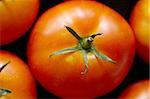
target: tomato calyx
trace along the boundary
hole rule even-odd
[[[77,45],[74,47],[68,48],[54,52],[49,55],[49,57],[56,55],[64,54],[77,51],[80,50],[83,56],[84,61],[85,65],[85,67],[84,71],[81,72],[81,74],[84,74],[88,72],[88,53],[93,53],[97,58],[110,62],[115,64],[116,62],[107,56],[98,51],[92,42],[93,42],[95,37],[99,35],[102,35],[102,33],[93,34],[93,35],[86,37],[81,37],[71,28],[67,26],[65,26],[66,28],[78,41]]]
[[[11,93],[11,91],[7,89],[1,88],[0,89],[0,97],[1,97],[7,94]],[[9,60],[8,62],[1,66],[0,69],[0,73],[10,62]]]

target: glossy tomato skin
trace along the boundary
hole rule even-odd
[[[11,62],[0,72],[0,88],[3,88],[11,90],[11,93],[1,97],[0,98],[5,99],[34,99],[38,98],[36,96],[36,90],[35,83],[30,72],[29,71],[29,70],[26,64],[20,59],[15,55],[6,51],[0,51],[0,66],[4,65],[5,64],[9,61]]]
[[[111,9],[102,4],[98,3],[94,1],[70,1],[58,5],[50,9],[43,14],[37,22],[30,36],[27,53],[29,65],[36,78],[42,85],[45,88],[50,92],[60,97],[92,97],[101,96],[109,92],[121,83],[121,82],[127,74],[131,66],[133,60],[135,48],[135,42],[133,33],[130,27],[127,23],[121,16]],[[110,57],[118,63],[115,64],[98,59],[91,53],[88,54],[89,67],[89,71],[85,75],[81,75],[81,71],[83,71],[85,65],[83,59],[83,57],[80,51],[75,52],[66,54],[58,55],[49,58],[49,54],[55,51],[75,46],[78,41],[65,29],[64,25],[71,27],[82,37],[88,36],[94,33],[103,33],[102,35],[95,38],[93,43],[100,52]]]
[[[150,44],[148,43],[150,43],[149,39],[150,41],[150,30],[149,26],[150,14],[150,6],[147,5],[150,5],[150,1],[149,3],[148,0],[139,0],[135,6],[131,14],[130,21],[130,23],[135,33],[137,44],[137,51],[141,58],[142,57],[148,64],[149,62],[149,56]]]
[[[150,80],[144,80],[139,82],[138,82],[130,86],[126,89],[124,90],[119,99],[149,99],[150,97]]]
[[[9,43],[17,39],[23,35],[31,26],[38,12],[39,6],[39,0],[0,0],[0,37],[0,45],[4,45]]]

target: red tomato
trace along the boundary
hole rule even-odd
[[[8,44],[9,43],[17,39],[23,35],[31,26],[38,12],[39,4],[39,0],[0,0],[0,37],[0,45]]]
[[[120,97],[120,99],[150,99],[150,80],[143,80],[145,81],[141,81],[132,85],[133,86],[129,86],[125,91],[124,90]]]
[[[0,73],[0,89],[7,89],[11,91],[12,92],[6,95],[3,96],[2,97],[0,92],[0,99],[2,98],[3,99],[36,99],[36,90],[35,83],[30,72],[29,71],[27,66],[23,61],[13,54],[10,53],[5,51],[0,51],[0,68],[9,61],[10,61],[10,63],[6,65]]]
[[[95,1],[68,1],[60,4],[50,9],[43,14],[37,22],[30,36],[28,47],[28,61],[34,74],[36,78],[42,85],[45,88],[50,92],[58,96],[63,97],[92,97],[101,96],[109,92],[121,83],[121,82],[127,74],[131,66],[133,60],[135,48],[135,43],[134,36],[132,30],[126,21],[117,13],[111,9],[106,6]],[[92,43],[96,48],[100,52],[104,54],[115,61],[116,64],[99,59],[92,51],[91,47],[87,46],[86,48],[82,46],[79,48],[83,49],[82,52],[79,50],[69,53],[58,55],[54,55],[49,57],[53,52],[67,48],[69,48],[80,45],[76,39],[68,31],[72,31],[69,27],[73,28],[77,32],[79,36],[84,37],[88,37],[97,33],[103,33],[96,37]],[[88,66],[88,71],[82,75],[85,65]],[[83,51],[85,52],[87,57],[83,57]],[[69,25],[68,30],[64,27]],[[86,40],[93,40],[91,38]],[[85,38],[80,41],[87,39]]]
[[[135,32],[135,34],[137,42],[137,51],[140,56],[141,57],[147,62],[149,63],[150,61],[149,62],[149,57],[150,43],[149,45],[150,41],[149,42],[150,38],[150,27],[149,29],[150,23],[149,25],[150,17],[150,6],[147,5],[150,5],[150,1],[149,3],[148,0],[139,0],[135,6],[131,14],[130,21],[130,23],[132,27]]]

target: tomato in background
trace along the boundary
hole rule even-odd
[[[36,17],[36,16],[38,12],[39,6],[39,0],[0,0],[0,45],[2,45],[7,44],[17,39],[23,35],[31,26]]]
[[[104,5],[94,1],[68,1],[70,2],[65,2],[58,5],[50,9],[43,14],[39,19],[34,27],[29,39],[27,55],[29,64],[33,73],[42,86],[52,93],[58,96],[63,97],[92,97],[101,96],[111,91],[118,86],[127,74],[130,68],[133,61],[135,48],[135,44],[133,32],[127,22],[117,13]],[[95,33],[104,33],[100,36],[96,37],[93,43],[99,51],[110,57],[118,63],[114,64],[98,59],[92,54],[88,54],[89,67],[89,71],[85,75],[81,75],[81,71],[83,70],[84,66],[83,57],[80,51],[75,52],[66,54],[58,55],[49,58],[50,53],[66,48],[70,47],[75,46],[77,42],[75,38],[66,30],[64,25],[71,27],[82,37],[90,36]]]
[[[135,6],[131,14],[130,21],[130,23],[135,33],[137,44],[136,43],[137,47],[137,51],[140,57],[141,57],[148,63],[150,62],[149,57],[150,53],[149,55],[150,45],[150,27],[149,29],[150,23],[149,24],[150,18],[150,6],[147,5],[150,5],[150,2],[147,0],[139,0]]]
[[[37,98],[36,94],[36,90],[35,83],[30,72],[29,71],[28,67],[27,66],[23,61],[13,54],[10,53],[6,51],[2,51],[1,49],[0,54],[0,68],[9,61],[10,63],[6,65],[0,73],[0,88],[2,88],[7,89],[11,91],[12,92],[4,96],[0,97],[0,98],[5,99],[35,99]]]
[[[150,99],[150,80],[142,80],[144,81],[140,81],[130,86],[126,89],[124,90],[119,99]]]

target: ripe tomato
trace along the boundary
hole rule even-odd
[[[148,0],[139,0],[135,6],[131,14],[130,21],[130,23],[135,33],[136,38],[137,42],[137,51],[140,56],[147,62],[149,63],[149,57],[150,43],[149,45],[150,41],[149,41],[150,39],[150,28],[149,30],[150,23],[149,25],[150,17],[150,6],[147,5],[150,5],[150,1],[149,3]]]
[[[120,99],[150,99],[150,80],[144,80],[142,81],[141,81],[132,85],[133,86],[129,86],[126,90],[125,88],[125,92],[124,90],[120,97]]]
[[[30,36],[27,53],[28,59],[31,69],[34,74],[36,78],[42,85],[46,89],[56,95],[62,97],[92,97],[101,96],[109,92],[121,83],[121,82],[127,74],[131,66],[133,60],[135,48],[135,44],[134,37],[132,30],[126,21],[117,13],[111,9],[106,6],[95,1],[69,1],[58,5],[50,9],[43,14],[37,22]],[[96,47],[97,51],[102,53],[111,58],[106,61],[98,58],[93,51],[93,47],[89,46],[81,46],[79,47],[80,43],[86,44],[88,40],[92,40],[91,35],[94,35],[95,33],[99,33],[92,43]],[[71,53],[66,53],[59,55],[55,55],[59,53],[52,53],[67,48],[73,47],[77,45],[80,50],[76,50],[76,47],[66,51]],[[74,38],[69,32],[73,32],[73,28],[75,33],[76,31],[79,36],[76,35],[76,38],[80,39],[79,35],[82,37],[81,41]],[[85,74],[81,74],[83,70],[88,70]],[[110,63],[112,58],[116,63]],[[84,69],[86,65],[89,69]],[[83,53],[85,57],[83,59]],[[107,58],[102,56],[101,58]],[[82,41],[85,40],[85,42]]]
[[[8,52],[4,51],[0,51],[0,68],[9,61],[10,61],[9,64],[7,64],[0,73],[0,88],[3,89],[7,89],[11,91],[12,92],[8,94],[3,96],[0,95],[1,96],[0,98],[5,99],[36,99],[36,90],[35,83],[30,72],[29,71],[26,64],[16,56]]]
[[[0,45],[8,44],[9,43],[17,39],[25,33],[31,26],[37,14],[39,6],[39,0],[0,0],[0,37],[1,35],[0,40]]]

